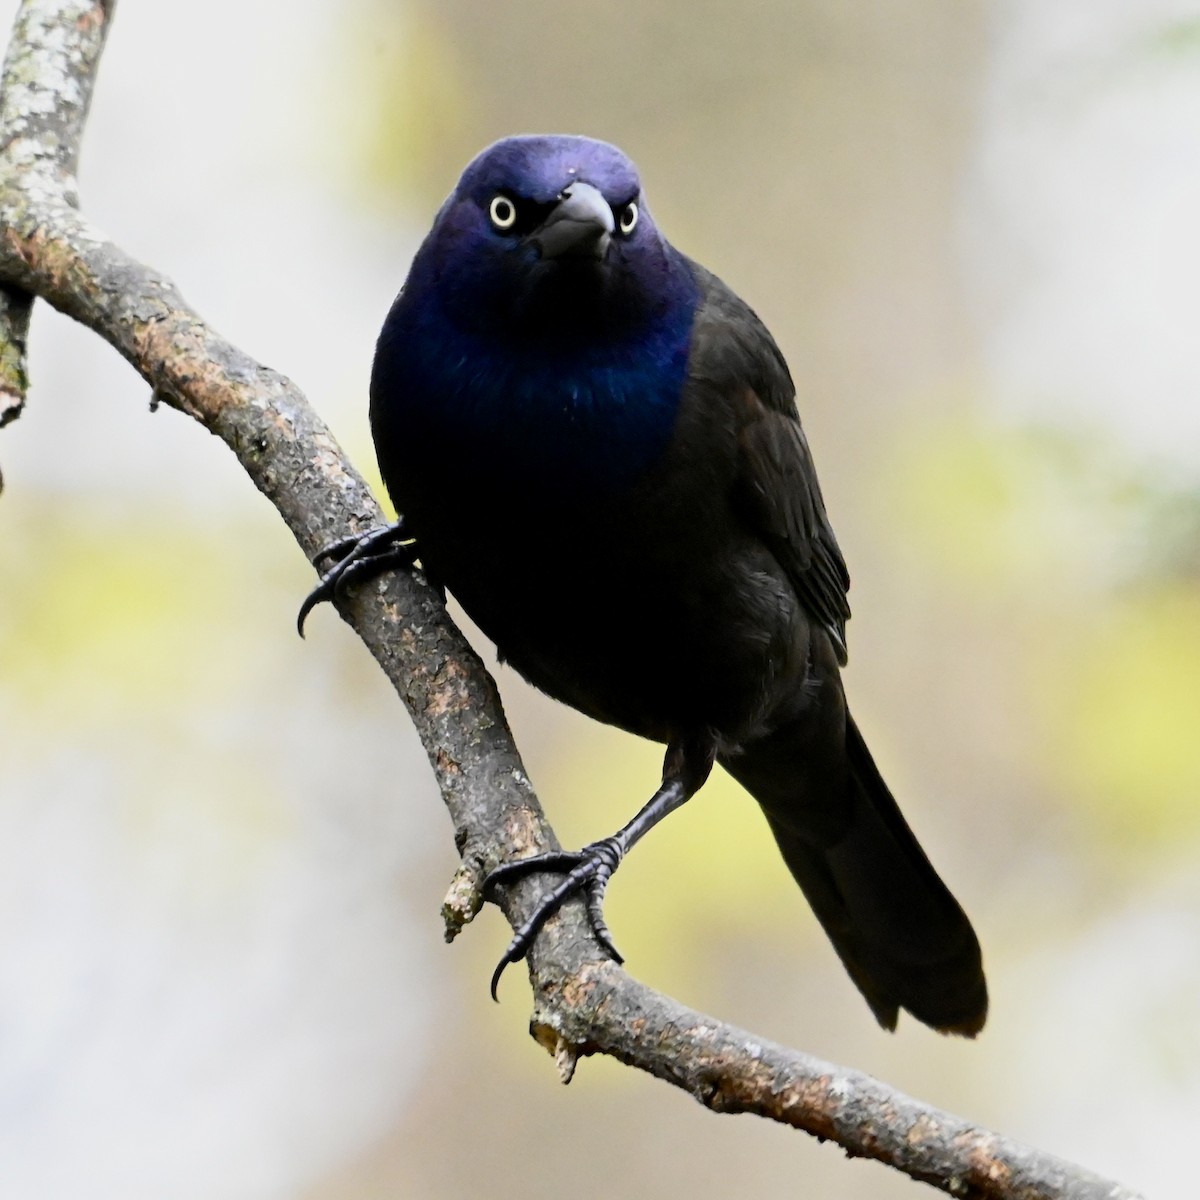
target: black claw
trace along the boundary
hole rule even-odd
[[[333,584],[323,577],[316,587],[306,597],[301,606],[297,616],[297,631],[300,637],[304,638],[304,624],[309,613],[320,603],[333,598]]]
[[[514,952],[515,941],[502,956],[493,973],[490,984],[490,994],[493,1001],[498,1003],[498,985],[501,977],[507,966],[522,959],[527,951],[524,947],[518,952]]]
[[[614,837],[587,846],[578,852],[551,852],[505,863],[491,871],[481,886],[486,897],[497,884],[504,884],[534,872],[565,871],[567,875],[554,888],[540,897],[532,914],[517,930],[493,973],[490,990],[493,1001],[498,1000],[497,991],[499,981],[507,966],[524,959],[543,924],[560,909],[565,901],[580,892],[584,892],[588,921],[594,935],[604,950],[619,964],[625,961],[616,948],[602,913],[602,903],[607,884],[624,854],[623,847]]]
[[[594,887],[588,889],[586,900],[589,923],[595,937],[618,965],[624,963],[624,958],[616,947],[603,916],[602,903],[609,877],[597,880]]]
[[[401,518],[391,525],[376,527],[361,535],[340,539],[322,548],[313,559],[315,567],[330,558],[334,562],[322,575],[317,585],[303,601],[297,617],[297,631],[304,637],[304,623],[309,613],[320,603],[342,597],[350,584],[396,567],[411,567],[416,557],[416,550]]]

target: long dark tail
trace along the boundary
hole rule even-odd
[[[844,761],[813,765],[813,745],[780,731],[724,764],[761,804],[788,867],[813,908],[850,975],[883,1027],[894,1030],[900,1008],[941,1032],[975,1036],[985,1024],[988,1002],[979,944],[968,917],[937,874],[899,810],[852,719],[846,713]],[[818,779],[822,795],[814,794]]]

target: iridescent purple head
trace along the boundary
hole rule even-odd
[[[575,135],[533,135],[507,138],[488,147],[468,165],[413,263],[412,282],[436,297],[445,312],[461,329],[567,336],[575,325],[587,325],[588,336],[651,322],[692,290],[690,273],[660,235],[645,204],[636,167],[619,149],[607,143]]]

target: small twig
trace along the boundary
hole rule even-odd
[[[91,227],[78,212],[73,167],[112,5],[84,0],[24,0],[5,64],[0,122],[0,282],[45,300],[98,333],[130,361],[159,399],[200,422],[229,446],[259,490],[274,504],[310,560],[320,546],[380,523],[379,507],[328,431],[292,382],[246,356],[207,326],[166,278],[137,262]],[[605,1053],[681,1087],[715,1111],[756,1113],[836,1141],[851,1155],[875,1158],[955,1196],[1005,1200],[1137,1200],[1133,1192],[904,1096],[870,1077],[779,1047],[691,1010],[635,981],[602,955],[574,902],[548,923],[529,957],[535,997],[534,1035],[554,1056],[565,1082],[582,1055]],[[493,681],[447,615],[438,596],[416,572],[392,574],[337,601],[339,609],[379,662],[408,708],[435,771],[464,862],[445,905],[448,932],[458,931],[477,911],[479,878],[501,860],[557,847],[513,746]],[[503,891],[502,908],[515,927],[527,916],[537,885],[531,881]]]
[[[8,287],[0,287],[0,429],[15,419],[23,412],[28,388],[26,348],[32,301],[28,294]]]

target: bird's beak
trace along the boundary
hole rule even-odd
[[[595,186],[576,181],[565,188],[544,222],[529,236],[528,241],[538,248],[543,259],[581,258],[603,260],[610,244],[615,226],[612,209]]]

